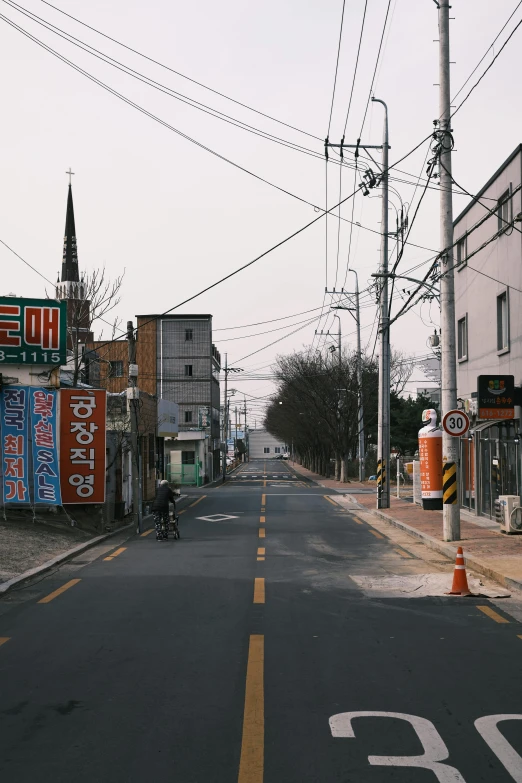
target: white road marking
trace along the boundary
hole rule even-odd
[[[465,783],[464,779],[457,769],[443,763],[449,756],[448,750],[440,735],[433,724],[426,719],[417,716],[400,713],[377,711],[357,711],[336,714],[329,719],[330,728],[333,737],[355,738],[352,722],[353,718],[373,717],[393,718],[407,721],[412,725],[424,749],[424,754],[416,756],[368,756],[369,765],[384,766],[414,767],[431,770],[436,776],[440,783]]]
[[[216,522],[220,522],[225,521],[231,519],[235,519],[240,518],[236,516],[220,514],[211,515],[209,516],[195,518],[204,521]]]
[[[474,725],[477,730],[484,740],[499,759],[513,779],[517,783],[522,783],[522,758],[514,749],[501,733],[497,726],[498,722],[509,720],[522,720],[522,714],[498,714],[483,717],[476,720]]]

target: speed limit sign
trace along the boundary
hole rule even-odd
[[[466,433],[470,425],[469,417],[463,410],[451,410],[443,416],[443,428],[445,432],[452,436],[458,437]]]

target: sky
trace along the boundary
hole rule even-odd
[[[369,161],[360,159],[357,178],[348,151],[341,171],[335,151],[325,165],[324,140],[381,144],[384,108],[370,102],[363,123],[389,0],[368,0],[357,72],[353,78],[366,0],[348,0],[345,5],[335,96],[332,102],[343,0],[266,0],[261,5],[230,0],[197,3],[124,0],[54,0],[55,7],[167,67],[162,67],[101,36],[40,0],[24,0],[22,5],[0,0],[1,132],[0,238],[41,275],[0,244],[2,295],[43,296],[60,269],[68,178],[65,172],[72,167],[79,264],[84,273],[104,266],[110,278],[126,272],[117,313],[123,325],[137,314],[166,311],[259,256],[322,214],[316,210],[358,192],[341,207],[341,217],[324,217],[240,273],[175,312],[213,314],[214,341],[231,366],[241,367],[249,381],[234,377],[234,388],[249,395],[249,411],[260,426],[264,398],[275,390],[267,375],[277,355],[311,346],[324,350],[338,338],[314,333],[338,331],[324,287],[353,290],[354,275],[346,273],[347,264],[358,273],[361,296],[362,345],[371,354],[375,348],[375,293],[368,289],[379,264],[381,200],[377,189],[364,198],[358,186]],[[390,163],[403,157],[431,132],[438,110],[437,8],[430,0],[392,0],[372,92],[389,105]],[[520,142],[520,96],[516,85],[522,32],[520,28],[454,118],[453,174],[460,186],[475,194]],[[484,61],[455,101],[460,104],[522,16],[517,0],[454,0],[451,11],[452,95],[456,94],[485,53]],[[424,196],[409,236],[410,243],[399,268],[403,274],[421,275],[439,248],[439,196],[434,182]],[[392,325],[391,343],[396,349],[417,357],[428,355],[427,338],[439,324],[438,302],[423,302]],[[423,190],[427,142],[391,172],[392,204],[410,204],[410,221]],[[19,9],[32,13],[158,84],[156,89],[89,54],[28,18]],[[157,118],[153,119],[70,67],[8,24],[7,18],[85,71]],[[350,312],[341,313],[342,343],[355,349],[355,326]],[[181,101],[181,95],[229,116],[228,123]],[[402,281],[393,303],[396,312],[411,284]],[[407,390],[426,385],[424,375],[416,369]],[[454,196],[454,216],[469,202],[468,196]],[[194,83],[192,79],[258,111],[254,112]],[[514,16],[492,49],[491,43],[515,8]],[[233,126],[232,120],[248,124],[251,131]]]

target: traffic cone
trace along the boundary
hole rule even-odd
[[[463,547],[458,547],[455,564],[452,588],[448,595],[468,596],[472,595],[469,589],[467,579],[466,571],[464,563]]]

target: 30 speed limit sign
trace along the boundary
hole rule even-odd
[[[449,435],[457,437],[466,433],[470,425],[469,417],[466,413],[460,410],[451,410],[443,416],[443,428]]]

